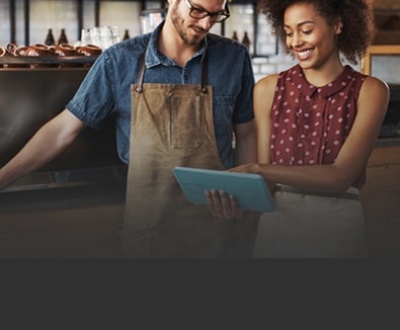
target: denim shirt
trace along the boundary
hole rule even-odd
[[[213,85],[213,116],[216,141],[222,163],[228,168],[233,166],[233,158],[232,139],[233,125],[247,122],[253,119],[253,110],[252,95],[254,84],[254,79],[251,61],[248,51],[244,46],[227,38],[212,34],[208,34],[202,43],[201,47],[182,68],[175,62],[158,51],[156,46],[159,33],[164,23],[160,23],[152,32],[121,42],[110,47],[99,56],[85,77],[73,98],[65,107],[73,114],[91,128],[99,128],[104,120],[110,116],[114,116],[116,121],[116,134],[118,155],[123,162],[127,164],[129,160],[129,152],[131,117],[131,85],[137,82],[138,74],[140,69],[142,54],[146,51],[147,43],[149,45],[145,58],[146,69],[144,79],[144,83],[193,84],[200,84],[202,62],[206,49],[208,53],[208,85]]]

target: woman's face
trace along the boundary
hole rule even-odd
[[[296,58],[303,69],[319,69],[332,60],[339,60],[339,54],[337,46],[336,37],[340,32],[342,26],[339,20],[336,25],[329,25],[326,19],[317,12],[312,4],[299,2],[289,6],[284,13],[284,28],[286,45]]]

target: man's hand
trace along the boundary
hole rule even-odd
[[[236,199],[233,195],[229,195],[224,191],[218,191],[213,189],[213,190],[205,192],[209,208],[214,217],[223,220],[235,220],[242,219],[245,211],[239,208],[238,208]]]

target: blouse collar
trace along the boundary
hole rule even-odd
[[[310,97],[317,91],[321,96],[325,98],[330,96],[338,92],[346,87],[354,77],[353,72],[355,71],[347,64],[341,74],[334,80],[326,85],[321,87],[317,87],[309,83],[306,79],[300,66],[296,64],[296,66],[289,70],[289,75],[288,80],[303,94]]]

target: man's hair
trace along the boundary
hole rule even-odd
[[[338,36],[338,47],[340,52],[351,62],[356,64],[358,59],[362,58],[371,42],[375,32],[373,11],[372,4],[366,0],[258,0],[258,9],[261,13],[265,14],[275,34],[283,41],[283,45],[285,45],[285,34],[283,28],[284,24],[283,19],[286,8],[291,5],[297,3],[305,3],[312,4],[318,13],[327,20],[328,24],[333,24],[339,17],[343,24],[342,32]]]

